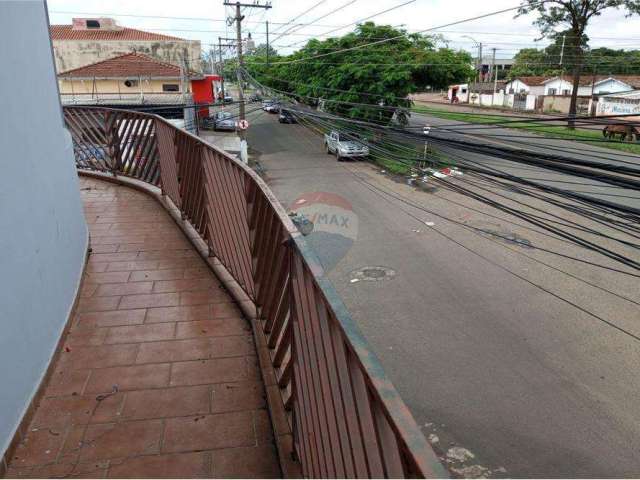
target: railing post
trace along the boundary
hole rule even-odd
[[[118,132],[118,126],[116,114],[112,112],[106,111],[104,115],[105,134],[107,146],[107,152],[111,160],[112,173],[115,176],[122,171],[122,158],[120,148],[120,144]]]

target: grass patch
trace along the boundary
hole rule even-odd
[[[533,122],[514,122],[514,117],[507,116],[474,114],[461,112],[454,112],[438,109],[418,106],[411,109],[413,112],[426,114],[441,118],[478,124],[494,124],[498,127],[526,130],[545,136],[558,139],[569,140],[577,140],[592,145],[636,154],[640,154],[640,144],[617,141],[604,141],[601,130],[589,130],[581,129],[571,130],[565,126],[557,125],[551,125]],[[501,126],[500,122],[510,122]]]

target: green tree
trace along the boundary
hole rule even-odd
[[[600,15],[607,9],[625,9],[629,15],[640,13],[640,0],[524,0],[518,11],[518,15],[524,15],[533,12],[537,13],[538,17],[534,24],[538,26],[543,37],[552,37],[557,35],[555,28],[563,27],[570,32],[570,36],[566,39],[571,56],[573,71],[573,88],[570,105],[569,116],[569,127],[574,128],[575,123],[573,118],[576,113],[577,95],[584,58],[584,50],[582,46],[586,29],[591,19]]]
[[[260,82],[275,89],[291,93],[304,103],[315,104],[319,98],[323,100],[326,109],[349,117],[378,121],[389,121],[397,108],[408,108],[411,102],[405,98],[410,93],[421,90],[428,86],[439,87],[473,78],[472,58],[468,53],[444,48],[437,48],[432,37],[416,34],[409,34],[404,30],[368,22],[358,26],[355,31],[340,37],[323,40],[312,39],[300,50],[290,55],[274,59],[269,66],[250,58],[246,63],[247,70]],[[369,47],[357,48],[382,39],[389,40]],[[380,109],[379,104],[389,108]]]

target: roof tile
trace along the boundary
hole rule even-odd
[[[116,30],[105,30],[97,29],[93,30],[79,29],[73,29],[73,25],[51,25],[50,30],[51,40],[111,40],[117,41],[120,40],[133,40],[144,41],[165,40],[184,41],[184,39],[177,37],[134,29],[132,28],[122,27]]]
[[[179,67],[171,64],[159,61],[145,55],[135,52],[119,56],[95,63],[87,65],[61,73],[57,76],[67,78],[89,78],[93,77],[106,78],[139,77],[180,77],[181,73]]]

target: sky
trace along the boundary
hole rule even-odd
[[[535,42],[539,35],[534,25],[535,15],[514,18],[514,11],[450,26],[445,25],[477,16],[518,6],[519,0],[493,0],[489,1],[467,0],[318,0],[271,0],[272,9],[244,8],[243,32],[251,32],[256,44],[265,43],[265,21],[270,21],[270,37],[272,45],[281,53],[289,53],[304,45],[304,41],[315,36],[319,38],[342,35],[352,30],[355,23],[372,15],[371,22],[402,27],[411,32],[432,29],[427,33],[440,33],[451,48],[467,50],[475,56],[477,42],[482,42],[485,56],[495,47],[497,58],[511,58],[520,48],[541,47],[549,43],[545,41]],[[203,51],[218,43],[218,37],[235,37],[235,26],[229,27],[224,21],[236,8],[226,7],[221,0],[47,0],[51,24],[70,23],[73,17],[108,16],[115,18],[120,25],[202,41]],[[587,33],[591,39],[590,47],[606,46],[611,48],[640,49],[640,16],[625,18],[625,12],[612,9],[592,20]],[[244,0],[246,4],[255,0]]]

